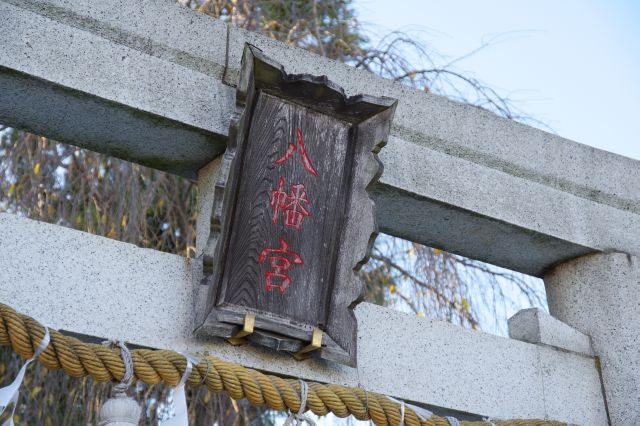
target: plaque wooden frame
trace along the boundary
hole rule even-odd
[[[227,148],[224,154],[215,186],[210,235],[203,254],[204,282],[210,286],[205,311],[198,313],[199,322],[195,332],[197,336],[215,336],[230,339],[235,343],[244,340],[278,350],[301,353],[355,366],[357,358],[357,324],[353,309],[362,299],[364,287],[356,271],[366,262],[377,231],[374,214],[374,204],[368,192],[382,174],[382,164],[376,156],[387,140],[397,101],[391,98],[362,95],[347,97],[342,88],[328,80],[326,76],[288,75],[282,66],[264,55],[258,48],[247,44],[244,50],[239,81],[236,94],[236,112],[231,120]],[[326,317],[322,324],[315,324],[249,306],[231,304],[224,300],[223,280],[231,236],[234,231],[234,211],[243,200],[239,200],[237,189],[243,176],[251,172],[243,169],[243,156],[250,142],[248,137],[258,97],[266,95],[330,117],[348,125],[348,143],[352,158],[348,159],[350,165],[341,189],[346,194],[344,213],[340,216],[341,224],[334,239],[333,282],[328,284],[327,299],[317,303],[326,303]],[[318,338],[321,329],[321,344]]]

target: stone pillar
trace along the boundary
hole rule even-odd
[[[594,352],[599,358],[609,414],[612,425],[640,425],[640,258],[621,253],[599,253],[581,257],[558,265],[547,273],[544,278],[548,299],[550,313],[557,318],[591,337]]]

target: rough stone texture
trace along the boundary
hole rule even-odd
[[[380,157],[385,165],[385,172],[374,192],[378,219],[382,231],[428,245],[536,276],[542,276],[545,270],[555,264],[584,254],[612,247],[623,247],[628,251],[640,252],[640,241],[621,229],[640,228],[640,215],[580,197],[528,179],[395,138],[391,137],[387,148],[382,151]],[[623,187],[629,182],[621,178],[620,182]],[[496,145],[502,143],[496,133]],[[458,125],[453,121],[449,121],[452,127]],[[544,164],[547,159],[541,159],[539,164]]]
[[[493,407],[485,412],[496,418],[531,417],[553,418],[578,424],[606,424],[606,416],[600,389],[600,382],[592,359],[546,347],[528,344],[482,333],[462,329],[452,324],[417,318],[373,305],[364,304],[356,310],[359,322],[359,368],[361,381],[366,388],[375,382],[386,394],[394,394],[398,385],[405,393],[403,397],[410,399],[426,395],[431,404],[479,413],[484,413],[479,407]],[[589,418],[578,418],[588,413]],[[452,401],[459,405],[451,406]]]
[[[595,354],[600,358],[603,382],[612,425],[640,425],[640,305],[638,301],[638,292],[640,288],[640,258],[621,253],[605,253],[586,256],[558,266],[549,272],[545,277],[550,312],[554,316],[590,336]],[[638,228],[628,230],[638,239]]]
[[[184,346],[184,337],[191,333],[192,295],[192,269],[189,259],[108,239],[53,225],[0,212],[0,301],[25,312],[46,324],[59,329],[111,338],[125,337],[133,342],[141,336],[163,336],[165,347]]]
[[[180,7],[172,0],[144,0],[137,2],[126,0],[92,1],[64,0],[1,0],[69,26],[74,27],[147,54],[222,79],[226,55],[226,25],[203,14],[198,14],[188,9]]]
[[[209,75],[167,59],[121,43],[92,32],[94,21],[89,21],[84,28],[57,20],[61,14],[45,16],[0,0],[0,84],[3,96],[0,119],[5,124],[25,128],[63,141],[195,178],[196,171],[224,149],[224,137],[233,105],[233,89],[221,84],[220,75]],[[209,27],[200,26],[199,31],[224,51],[226,26],[208,18]],[[149,22],[143,13],[134,14],[131,10],[133,3],[126,7],[120,7],[122,2],[91,2],[87,7],[108,3],[114,20],[122,14],[139,23]],[[141,12],[146,9],[143,4],[135,4]],[[170,7],[174,11],[183,11],[179,8]],[[106,19],[107,12],[103,10],[102,16]]]
[[[266,371],[313,380],[355,386],[413,401],[496,418],[531,417],[549,418],[584,425],[603,425],[606,420],[598,373],[592,358],[545,347],[462,329],[451,324],[419,318],[366,303],[357,306],[359,356],[357,369],[318,360],[299,362],[287,355],[249,346],[233,347],[219,340],[199,341],[190,337],[193,322],[194,287],[192,273],[199,268],[194,261],[52,225],[37,222],[7,214],[0,214],[0,281],[0,301],[37,318],[48,325],[89,336],[122,338],[140,345],[186,351],[207,351],[224,359]]]
[[[92,97],[88,97],[82,93],[52,85],[46,82],[15,73],[7,73],[0,65],[0,91],[2,98],[0,105],[0,122],[38,134],[43,134],[53,139],[127,159],[135,154],[138,163],[189,177],[195,176],[194,170],[207,163],[213,152],[218,152],[224,144],[223,140],[214,134],[158,117],[142,116],[139,111]]]
[[[508,320],[508,326],[510,338],[532,343],[539,343],[589,356],[593,356],[593,352],[589,336],[578,331],[553,317],[539,308],[522,309]]]
[[[609,424],[602,389],[602,384],[597,370],[597,366],[593,358],[540,346],[539,365],[544,391],[543,397],[545,402],[547,418],[553,419],[564,418],[570,424],[577,425],[596,424],[602,426]],[[521,370],[514,366],[514,375],[519,376]],[[579,419],[591,410],[594,412],[588,414],[589,419]],[[511,398],[506,392],[502,397]],[[594,373],[584,374],[584,371],[590,371]],[[598,400],[595,406],[589,405]],[[538,396],[529,395],[532,399]],[[510,368],[504,364],[503,368]]]
[[[613,249],[640,255],[640,240],[627,230],[640,228],[640,168],[636,161],[579,144],[496,116],[486,111],[415,90],[239,29],[228,29],[225,24],[176,5],[171,0],[147,0],[141,3],[122,0],[85,1],[57,0],[0,0],[0,88],[3,94],[0,122],[196,179],[198,170],[223,151],[230,116],[234,107],[234,88],[243,43],[249,40],[293,72],[325,74],[352,94],[363,92],[400,99],[388,146],[380,154],[386,170],[375,190],[378,222],[382,231],[540,277],[552,265],[588,253]],[[118,134],[111,131],[117,122]]]

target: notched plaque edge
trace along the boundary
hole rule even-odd
[[[230,338],[242,328],[244,314],[236,309],[221,309],[216,302],[228,250],[229,238],[225,238],[231,224],[237,196],[231,189],[236,187],[240,177],[243,149],[257,92],[261,91],[350,123],[355,134],[353,142],[357,151],[353,159],[343,231],[339,241],[334,283],[328,317],[320,349],[313,351],[311,355],[353,366],[357,363],[357,322],[353,309],[363,299],[364,285],[357,272],[368,259],[372,245],[378,232],[375,220],[374,205],[369,192],[382,174],[383,166],[377,155],[386,142],[397,103],[396,99],[363,95],[347,96],[342,88],[325,77],[306,74],[287,74],[282,65],[265,56],[257,47],[245,43],[236,95],[236,111],[231,118],[228,139],[215,186],[210,232],[203,254],[203,284],[209,285],[205,312],[197,312],[198,322],[194,334],[200,337]],[[275,349],[296,352],[308,346],[314,336],[314,326],[295,324],[290,320],[272,322],[269,318],[256,315],[255,330],[244,338],[250,342]],[[246,313],[256,313],[247,308]]]

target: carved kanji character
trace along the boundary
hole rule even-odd
[[[318,176],[317,172],[312,164],[304,146],[303,138],[302,133],[299,128],[296,128],[296,133],[298,145],[302,159],[303,167],[304,165],[305,170],[314,176]],[[294,143],[289,143],[288,147],[284,155],[280,158],[274,161],[275,164],[279,165],[283,164],[293,156],[297,148]]]
[[[285,226],[292,227],[296,229],[301,229],[302,221],[305,216],[310,216],[310,214],[303,204],[309,204],[309,202],[304,184],[299,184],[291,185],[289,193],[285,192],[285,187],[286,183],[283,177],[279,178],[278,186],[276,190],[271,191],[271,195],[270,204],[273,209],[272,223],[277,224],[280,210],[285,210]]]
[[[303,265],[304,263],[301,257],[296,253],[289,250],[288,243],[282,238],[280,238],[280,248],[276,249],[270,248],[263,249],[259,256],[259,262],[262,263],[268,258],[271,271],[265,272],[266,282],[266,290],[269,291],[275,288],[279,290],[282,295],[288,290],[291,283],[291,278],[285,273],[295,265]]]

